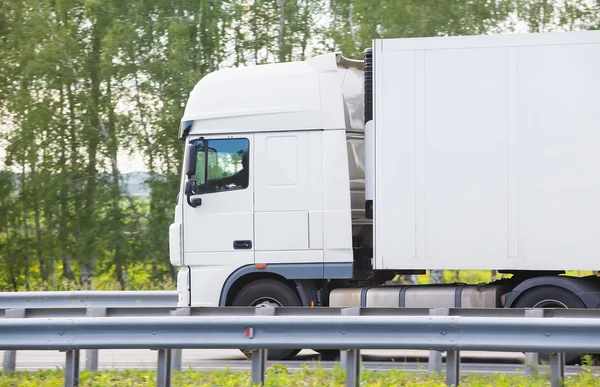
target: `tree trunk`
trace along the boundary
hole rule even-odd
[[[71,217],[68,201],[69,190],[71,190],[75,208],[79,208],[79,202],[80,197],[77,185],[68,185],[63,181],[60,188],[59,211],[60,221],[58,241],[62,248],[62,277],[70,281],[74,281],[75,277],[69,252],[72,251],[71,244],[68,240],[69,233],[67,219],[71,225],[70,229],[76,240],[81,233],[79,216],[84,215],[82,214]],[[67,92],[67,99],[69,106],[69,126],[70,156],[71,174],[75,180],[79,177],[79,170],[77,150],[77,137],[75,129],[76,125],[75,110],[75,100],[72,89],[73,84],[69,83],[66,88]],[[66,170],[66,161],[63,168],[64,178],[67,179]]]
[[[111,219],[113,227],[111,227],[112,239],[115,243],[113,261],[116,267],[116,273],[117,279],[122,291],[128,287],[124,274],[124,269],[126,262],[123,234],[123,215],[119,206],[121,197],[120,192],[120,173],[117,162],[117,156],[119,147],[116,129],[112,99],[112,80],[109,79],[107,86],[107,94],[109,110],[109,120],[108,124],[109,142],[109,156],[111,161],[112,177],[111,187],[112,205],[113,206]]]
[[[96,212],[96,198],[98,183],[97,158],[98,149],[100,141],[100,135],[103,131],[103,126],[100,115],[100,80],[101,44],[101,38],[100,27],[97,22],[92,26],[91,49],[89,65],[89,72],[91,86],[90,95],[90,122],[91,126],[88,128],[87,145],[87,154],[88,158],[86,170],[87,174],[87,182],[85,192],[84,234],[84,247],[83,252],[84,256],[80,266],[81,268],[80,280],[82,285],[85,289],[91,289],[96,261],[96,235],[97,231]]]
[[[25,162],[23,162],[21,177],[21,194],[22,214],[22,224],[24,240],[22,247],[24,254],[25,260],[25,264],[24,266],[25,270],[24,274],[25,278],[25,287],[28,292],[30,290],[30,286],[29,269],[31,265],[31,260],[29,252],[29,234],[27,209],[28,199],[26,192],[27,183],[26,180],[26,175]]]
[[[7,257],[9,261],[8,263],[9,267],[8,267],[10,282],[12,286],[12,290],[15,292],[19,292],[18,285],[18,281],[17,283],[18,274],[14,272],[16,271],[14,254],[11,247],[11,243],[12,241],[10,235],[10,227],[11,226],[7,227],[6,240],[6,249]]]
[[[278,44],[278,54],[279,62],[285,62],[285,50],[284,46],[285,30],[285,8],[286,0],[277,0],[278,5],[279,9],[279,21]]]

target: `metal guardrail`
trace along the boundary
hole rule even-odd
[[[446,316],[479,317],[507,318],[538,317],[542,318],[555,317],[585,319],[600,319],[600,310],[586,309],[481,309],[465,308],[435,309],[413,308],[316,308],[290,307],[273,309],[237,307],[199,308],[177,308],[177,291],[74,291],[72,292],[40,292],[0,293],[0,318],[21,319],[94,317],[94,318],[191,316],[211,317],[212,316],[245,318],[264,313],[275,316],[311,317],[348,315],[382,317],[407,317]],[[428,366],[430,372],[440,372],[442,368],[442,352],[429,347],[430,351]],[[16,348],[6,350],[3,365],[4,372],[10,372],[16,369]],[[168,363],[169,371],[181,369],[181,348],[171,348]],[[86,369],[98,370],[98,348],[86,348]],[[538,353],[529,351],[526,355],[526,373],[532,374],[538,361]],[[348,363],[346,351],[341,351],[342,364]],[[453,363],[453,352],[448,352],[447,362]],[[304,341],[298,348],[311,348]],[[320,344],[316,347],[326,349]],[[564,373],[564,368],[559,373]]]
[[[175,301],[169,304],[169,294],[156,296],[156,292],[49,292],[49,296],[39,291],[43,299],[38,301],[32,295],[24,296],[13,296],[12,294],[0,293],[0,318],[45,318],[68,317],[137,317],[187,315],[195,316],[228,315],[241,317],[254,315],[257,309],[244,307],[186,308],[178,308]],[[600,310],[584,309],[483,309],[461,308],[439,309],[411,308],[354,308],[349,310],[364,316],[423,316],[434,315],[495,317],[499,318],[533,316],[541,317],[600,318]],[[336,316],[348,310],[339,307],[321,308],[287,307],[273,309],[270,313],[280,316],[316,316],[327,315]],[[442,353],[432,350],[429,355],[428,368],[430,372],[438,372],[442,370]],[[3,372],[14,372],[16,368],[16,350],[5,351],[3,362]],[[98,370],[98,349],[87,349],[86,354],[85,370]],[[175,348],[172,352],[171,366],[173,370],[181,370],[182,358],[181,350]],[[19,308],[6,308],[2,302],[2,298],[13,300],[20,299],[24,301],[21,305],[13,302],[8,305],[19,305]],[[537,353],[526,353],[527,364],[537,364],[539,357]],[[109,295],[96,293],[117,293],[111,303],[113,307],[101,307],[109,304]],[[526,369],[528,375],[534,371],[529,365]]]
[[[252,382],[264,385],[267,350],[281,348],[315,348],[341,350],[346,354],[346,386],[355,387],[360,385],[360,349],[426,349],[447,352],[446,373],[447,385],[458,386],[460,373],[460,351],[522,351],[551,353],[552,386],[559,386],[564,376],[564,353],[575,352],[600,353],[600,318],[590,318],[498,317],[452,316],[413,316],[386,314],[360,315],[361,308],[342,309],[340,315],[315,314],[295,315],[275,315],[275,309],[262,308],[254,310],[258,315],[248,315],[243,318],[234,315],[175,316],[167,318],[158,316],[138,317],[25,318],[12,320],[0,319],[0,350],[53,350],[66,351],[65,384],[70,387],[79,384],[79,351],[83,349],[158,349],[158,387],[169,387],[171,378],[171,349],[252,349]]]
[[[141,316],[158,314],[169,315],[170,311],[175,309],[178,301],[178,293],[174,291],[66,291],[40,292],[0,292],[0,317],[10,318],[39,317],[76,317],[80,316],[99,317],[106,316],[108,307],[116,307],[125,315]],[[6,351],[3,360],[3,372],[14,372],[16,368],[16,351]],[[98,370],[98,350],[87,351],[86,368],[92,370]],[[173,351],[173,363],[175,367],[181,364],[181,351]]]
[[[127,307],[149,306],[152,307],[173,307],[177,305],[178,299],[178,293],[175,291],[66,291],[44,292],[41,291],[37,292],[0,292],[0,308],[56,308],[79,307],[112,307],[116,306]]]

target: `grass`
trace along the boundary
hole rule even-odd
[[[301,371],[288,371],[285,366],[275,365],[267,370],[265,387],[345,387],[345,372],[339,368],[329,371],[322,368],[305,366]],[[206,372],[191,371],[173,372],[172,387],[212,387],[216,386],[231,387],[252,387],[249,372],[216,371]],[[81,375],[81,387],[136,387],[156,385],[156,372],[147,370],[128,370],[124,371],[106,371],[96,372],[84,371]],[[362,371],[362,386],[368,387],[415,386],[445,386],[445,375],[428,376],[424,374],[393,371]],[[507,387],[534,387],[550,386],[550,380],[548,375],[531,376],[498,374],[489,376],[473,374],[464,374],[461,379],[461,386],[480,387],[486,386]],[[64,375],[62,370],[42,370],[35,372],[19,372],[8,375],[0,375],[0,387],[60,387],[64,386]],[[600,384],[600,377],[595,377],[589,369],[585,369],[580,375],[566,377],[564,386],[595,386]]]

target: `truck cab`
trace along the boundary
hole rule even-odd
[[[303,304],[316,304],[316,295],[294,282],[351,279],[355,276],[353,239],[370,237],[373,220],[365,217],[363,61],[348,60],[337,52],[294,63],[284,63],[223,70],[207,75],[192,89],[178,136],[186,142],[185,159],[195,163],[184,167],[174,223],[170,227],[170,256],[172,264],[180,267],[178,282],[181,306],[232,306],[237,292],[257,276],[282,280],[297,292],[299,286],[303,288],[299,298]],[[186,191],[186,183],[194,181],[195,189]]]

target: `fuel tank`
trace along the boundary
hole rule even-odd
[[[495,284],[474,285],[458,284],[441,284],[437,285],[382,286],[376,287],[335,289],[330,294],[330,307],[396,307],[419,308],[501,308],[501,295],[511,290],[506,286]]]

